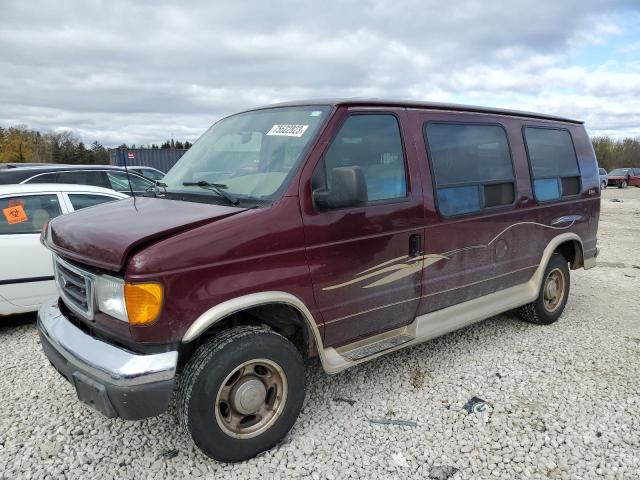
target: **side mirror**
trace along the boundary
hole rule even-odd
[[[324,210],[326,209],[341,208],[364,205],[368,200],[367,186],[365,178],[361,168],[357,166],[350,166],[348,167],[337,167],[332,169],[331,174],[332,184],[330,190],[317,190],[313,192],[313,199],[317,207]]]

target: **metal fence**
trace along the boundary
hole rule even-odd
[[[153,149],[147,148],[125,149],[120,148],[109,150],[110,160],[111,165],[121,166],[125,166],[125,159],[128,166],[147,166],[155,168],[166,173],[181,157],[187,150],[185,149]]]

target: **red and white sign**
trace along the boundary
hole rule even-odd
[[[135,157],[135,156],[134,152],[128,152],[127,155],[128,159],[134,159]]]

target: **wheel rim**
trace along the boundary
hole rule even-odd
[[[622,188],[626,188],[627,187],[627,183],[628,182],[624,181],[622,183]]]
[[[556,310],[561,305],[565,290],[565,275],[560,269],[556,268],[549,273],[545,281],[543,298],[545,307],[547,311],[552,312]]]
[[[226,377],[218,391],[214,407],[216,421],[224,433],[235,438],[250,438],[259,435],[271,427],[281,414],[286,403],[288,387],[285,373],[279,365],[269,359],[255,359],[246,362],[237,367]]]

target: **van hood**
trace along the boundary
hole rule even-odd
[[[136,197],[103,204],[81,210],[71,214],[57,217],[51,221],[42,242],[51,250],[60,255],[78,262],[113,271],[120,271],[124,269],[127,258],[134,249],[148,242],[182,231],[220,220],[246,210],[241,208],[148,197]]]

